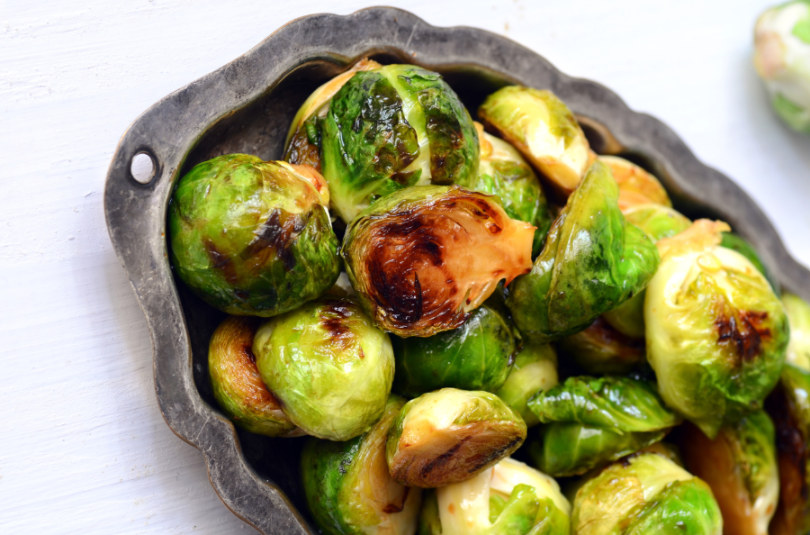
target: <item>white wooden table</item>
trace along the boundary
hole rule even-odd
[[[151,348],[145,323],[109,241],[102,212],[104,178],[116,144],[128,125],[154,101],[242,54],[288,20],[313,12],[351,13],[365,2],[297,0],[293,2],[144,0],[75,2],[2,0],[0,7],[0,378],[0,532],[11,534],[212,533],[252,532],[220,503],[207,479],[201,454],[172,435],[157,410],[152,382]],[[565,72],[598,80],[618,92],[633,108],[654,114],[672,126],[704,161],[736,179],[765,209],[798,259],[810,265],[810,140],[786,131],[770,111],[751,65],[752,26],[757,15],[770,0],[705,0],[535,1],[416,1],[391,3],[410,10],[436,25],[473,25],[506,35],[541,53]]]

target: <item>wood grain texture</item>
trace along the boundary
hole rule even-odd
[[[253,531],[224,508],[209,485],[201,455],[169,432],[157,409],[152,384],[151,347],[145,323],[106,234],[101,201],[104,177],[119,138],[134,118],[159,98],[237,57],[288,20],[313,12],[349,13],[365,5],[361,2],[178,1],[84,2],[80,6],[56,1],[30,2],[6,0],[0,4],[0,298],[0,364],[3,371],[0,455],[0,533],[228,533]],[[549,2],[440,2],[392,2],[438,25],[471,25],[504,34],[539,52],[568,74],[592,78],[612,88],[634,108],[654,114],[672,126],[704,161],[727,173],[760,202],[797,258],[810,265],[810,140],[787,131],[771,112],[750,63],[753,22],[769,1],[740,0],[644,2],[640,0]]]

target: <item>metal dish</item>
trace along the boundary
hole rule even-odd
[[[634,112],[612,91],[592,81],[572,78],[558,71],[543,57],[504,37],[471,27],[435,28],[407,11],[376,6],[347,16],[324,14],[304,17],[287,24],[238,59],[162,99],[139,117],[124,135],[109,168],[105,192],[106,219],[113,245],[128,275],[147,320],[153,344],[155,384],[159,405],[167,424],[182,439],[203,451],[212,484],[227,508],[265,534],[317,533],[309,522],[298,477],[299,439],[270,439],[237,430],[218,410],[208,381],[207,346],[210,335],[223,316],[176,282],[169,265],[165,235],[166,209],[174,181],[195,164],[221,154],[242,152],[268,159],[280,158],[286,130],[299,106],[314,88],[366,55],[385,63],[416,63],[442,73],[470,110],[475,111],[486,95],[505,84],[516,83],[554,90],[579,116],[594,149],[601,153],[621,154],[643,165],[660,177],[678,209],[687,215],[721,218],[754,244],[781,283],[788,289],[810,300],[810,272],[789,256],[775,230],[758,206],[726,176],[700,162],[670,128],[649,115]],[[141,152],[150,156],[155,169],[146,185],[136,180],[131,171],[132,159]]]

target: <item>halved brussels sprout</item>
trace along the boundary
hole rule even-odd
[[[694,425],[685,426],[681,444],[681,450],[688,470],[705,481],[711,488],[722,513],[725,532],[737,535],[767,535],[769,523],[776,509],[779,491],[779,480],[776,454],[774,426],[766,413],[762,410],[753,412],[735,423],[722,428],[716,439],[710,440]]]
[[[616,534],[637,535],[721,535],[723,531],[723,520],[718,506],[708,485],[698,478],[694,477],[665,456],[657,453],[645,452],[624,459],[609,466],[587,482],[577,491],[573,506],[571,535],[612,535]]]
[[[494,197],[456,187],[422,186],[396,192],[376,202],[351,223],[347,230],[342,249],[348,275],[365,309],[381,327],[403,337],[426,336],[460,327],[473,311],[491,295],[501,280],[507,282],[531,269],[531,246],[534,226],[510,219]]]
[[[385,458],[385,444],[389,429],[405,403],[404,399],[391,395],[386,405],[382,418],[364,435],[345,442],[335,442],[309,438],[302,451],[301,468],[303,487],[307,503],[314,519],[320,528],[329,535],[352,535],[360,533],[371,535],[414,535],[419,515],[422,490],[402,486],[391,478]]]
[[[558,349],[566,356],[572,358],[575,363],[587,373],[596,374],[620,374],[628,372],[641,363],[645,362],[645,340],[628,337],[612,327],[604,318],[600,316],[588,328],[573,335],[563,338],[557,342]]]
[[[450,388],[446,388],[417,397],[406,404],[389,432],[386,455],[391,474],[395,480],[407,486],[430,488],[461,482],[471,478],[514,452],[526,438],[526,426],[520,416],[495,395],[481,391],[466,391]]]
[[[781,293],[780,286],[775,277],[768,267],[762,263],[757,252],[750,243],[740,236],[731,232],[723,232],[722,237],[721,246],[734,250],[746,257],[766,278],[778,297]]]
[[[762,14],[756,23],[755,32],[755,53],[754,62],[758,73],[763,80],[772,100],[773,108],[787,125],[800,132],[810,134],[810,3],[806,0],[795,0],[771,8]]]
[[[570,504],[562,494],[556,481],[544,474],[516,460],[507,457],[491,468],[467,481],[450,485],[431,491],[427,496],[420,520],[420,535],[569,535]]]
[[[540,390],[546,390],[556,385],[558,381],[557,364],[557,354],[551,345],[527,342],[518,353],[506,381],[495,393],[508,405],[520,414],[529,428],[540,422],[527,406],[528,400]]]
[[[581,184],[569,198],[566,206],[554,222],[542,253],[537,257],[530,274],[517,278],[510,289],[507,301],[517,327],[522,333],[539,341],[549,341],[573,334],[584,329],[603,313],[612,309],[642,290],[655,272],[659,260],[657,250],[646,234],[634,226],[627,224],[617,204],[618,189],[608,167],[597,161],[587,173]]]
[[[765,278],[743,255],[719,245],[722,231],[729,230],[725,223],[699,220],[683,233],[657,242],[663,262],[647,288],[645,307],[647,358],[656,373],[660,392],[667,405],[698,426],[710,438],[714,438],[722,424],[758,408],[779,379],[789,335],[789,329],[784,309]]]
[[[480,145],[480,162],[477,180],[471,188],[477,191],[498,196],[507,214],[511,218],[529,223],[536,227],[532,250],[533,258],[540,253],[552,220],[549,207],[539,181],[533,170],[516,149],[508,143],[485,132],[480,124],[476,122]]]
[[[329,185],[334,212],[348,224],[361,211],[378,198],[408,186],[434,184],[455,184],[469,186],[477,176],[479,157],[478,137],[471,118],[457,96],[438,74],[413,65],[389,65],[370,71],[356,73],[334,96],[322,125],[322,171]]]
[[[253,349],[261,378],[281,402],[285,412],[291,420],[308,434],[324,439],[344,441],[366,432],[382,415],[392,386],[394,371],[393,351],[387,334],[377,329],[354,299],[327,297],[307,304],[292,312],[271,319],[261,325],[254,338]]]
[[[560,194],[567,196],[575,189],[587,170],[589,158],[589,147],[587,139],[573,114],[564,103],[550,91],[518,86],[507,86],[488,96],[477,112],[479,117],[488,130],[492,130],[517,148],[548,181],[550,186]]]
[[[457,329],[440,333],[430,337],[392,338],[396,367],[394,390],[408,397],[415,397],[427,392],[447,387],[469,390],[480,390],[493,391],[502,385],[508,376],[516,348],[516,340],[507,318],[486,303],[473,312],[465,323]]]
[[[265,162],[255,156],[236,154],[218,157],[198,165],[179,180],[169,207],[168,223],[173,267],[181,279],[209,304],[230,314],[271,316],[292,310],[322,294],[334,283],[340,272],[338,245],[324,201],[312,179],[318,174],[310,168],[299,169],[285,162]]]
[[[290,126],[285,143],[286,151],[283,159],[293,164],[303,164],[311,166],[320,172],[321,168],[320,146],[321,140],[320,123],[328,112],[331,100],[344,84],[350,80],[356,72],[373,70],[382,66],[375,61],[364,58],[352,66],[345,72],[336,76],[316,89],[307,99],[299,109]]]
[[[619,188],[619,197],[618,202],[620,209],[624,211],[637,206],[651,204],[661,205],[670,208],[672,204],[666,191],[656,177],[639,166],[623,158],[615,156],[599,156],[598,160],[610,168]]]
[[[250,432],[270,436],[284,436],[299,435],[297,428],[282,411],[280,403],[266,387],[260,378],[252,348],[255,333],[258,326],[258,320],[254,318],[238,317],[229,317],[218,326],[210,340],[208,357],[210,378],[215,398],[223,410],[236,425]]]
[[[794,294],[785,293],[782,297],[782,302],[786,312],[790,327],[790,337],[786,355],[786,361],[805,370],[810,370],[810,304]]]

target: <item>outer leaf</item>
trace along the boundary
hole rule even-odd
[[[539,420],[531,411],[528,406],[529,399],[541,390],[546,390],[557,384],[558,380],[557,365],[557,356],[552,346],[535,344],[527,342],[517,355],[513,366],[505,383],[495,392],[500,398],[521,415],[528,427],[539,424]]]
[[[786,361],[805,370],[810,371],[810,304],[793,294],[786,293],[782,296],[782,300],[790,325],[790,339],[786,355]]]
[[[781,295],[781,288],[773,273],[768,268],[761,260],[757,252],[751,244],[739,235],[731,232],[723,232],[722,237],[721,246],[731,249],[741,254],[749,260],[757,269],[761,273],[765,276],[777,296]]]
[[[660,493],[656,496],[654,501],[648,502],[635,516],[630,526],[621,532],[628,535],[722,535],[723,531],[723,517],[708,485],[698,479],[687,481],[679,481],[671,483]]]

